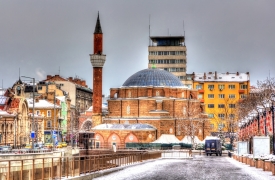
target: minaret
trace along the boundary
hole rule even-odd
[[[104,64],[106,60],[106,55],[103,55],[103,35],[100,23],[99,14],[98,12],[97,22],[95,27],[94,36],[94,54],[90,54],[90,60],[92,64],[93,68],[93,119],[93,126],[95,126],[101,123],[102,103],[102,72]]]

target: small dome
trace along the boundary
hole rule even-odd
[[[179,79],[171,73],[164,70],[158,69],[145,69],[140,71],[139,71],[131,76],[126,80],[122,86],[183,86],[183,85]]]

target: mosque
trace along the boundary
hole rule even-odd
[[[183,139],[186,135],[193,135],[197,136],[202,140],[210,134],[207,116],[204,112],[204,106],[198,98],[198,91],[185,87],[179,79],[171,73],[161,69],[144,69],[135,73],[124,82],[120,88],[110,88],[110,97],[106,109],[102,108],[102,72],[106,56],[102,53],[103,35],[98,14],[96,26],[94,33],[94,54],[90,55],[93,68],[93,105],[80,120],[79,125],[80,131],[94,132],[95,144],[96,148],[110,147],[115,144],[118,148],[124,148],[127,143],[149,143],[154,141],[164,134],[168,134],[176,136],[179,140]],[[86,127],[91,126],[91,128]]]

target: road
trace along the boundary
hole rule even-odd
[[[201,156],[197,155],[192,159],[162,159],[151,161],[143,162],[143,163],[121,168],[116,170],[115,172],[110,172],[109,174],[93,179],[100,180],[164,180],[227,180],[275,180],[275,176],[272,176],[271,172],[266,172],[261,169],[257,169],[236,161],[231,158],[223,156]]]

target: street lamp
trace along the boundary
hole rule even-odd
[[[33,80],[33,108],[32,121],[31,128],[32,126],[31,130],[32,129],[31,135],[32,143],[32,149],[34,149],[34,137],[35,139],[34,135],[35,137],[34,128],[34,115],[35,111],[34,113],[35,102],[35,98],[34,100],[35,96],[35,78],[33,78],[25,76],[21,76],[21,77],[31,79]]]
[[[273,139],[273,155],[275,155],[275,142],[274,131],[275,133],[274,128],[274,110],[275,110],[273,102],[275,99],[275,94],[271,94],[271,97],[272,105],[270,109],[272,112],[272,133],[273,137],[272,135]]]

